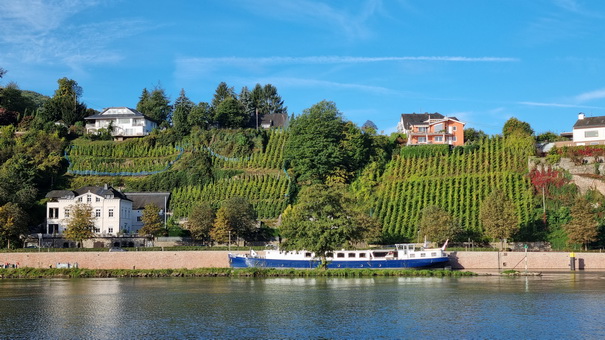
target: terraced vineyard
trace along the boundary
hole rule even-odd
[[[532,200],[532,192],[529,180],[525,175],[527,158],[533,151],[531,146],[508,145],[502,137],[483,140],[477,147],[460,152],[455,150],[448,153],[422,157],[399,156],[389,163],[378,188],[373,206],[373,214],[383,223],[383,232],[390,235],[399,235],[414,239],[417,235],[417,225],[423,209],[431,204],[441,207],[452,214],[466,230],[480,232],[479,215],[479,208],[482,201],[494,188],[500,188],[506,191],[516,205],[520,224],[529,222]]]

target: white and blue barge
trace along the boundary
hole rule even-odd
[[[447,265],[449,259],[445,251],[445,245],[441,248],[435,248],[429,249],[412,244],[396,244],[394,248],[390,249],[350,250],[340,250],[326,254],[327,267],[332,269],[345,268],[368,268],[383,269],[426,268],[443,267]],[[297,268],[304,269],[317,268],[321,263],[321,258],[311,251],[296,251],[266,250],[263,256],[251,250],[249,254],[228,254],[231,267],[236,268]]]

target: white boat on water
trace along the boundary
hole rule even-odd
[[[413,244],[396,244],[394,248],[388,249],[354,250],[340,250],[325,254],[328,268],[414,268],[443,267],[450,261],[445,251],[446,242],[442,248],[427,248]],[[247,268],[251,267],[264,268],[317,268],[321,263],[321,258],[311,251],[296,251],[266,250],[263,257],[251,249],[250,254],[228,254],[231,267],[236,268]]]

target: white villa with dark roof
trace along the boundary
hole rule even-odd
[[[100,129],[107,129],[111,127],[111,135],[118,139],[122,139],[132,137],[140,137],[148,135],[154,129],[158,127],[158,123],[135,109],[124,107],[112,107],[104,109],[101,113],[91,116],[85,117],[86,123],[86,129],[87,133],[97,134]]]
[[[85,203],[90,205],[95,219],[95,233],[99,236],[115,236],[120,233],[129,234],[135,234],[143,225],[141,217],[146,204],[155,204],[161,209],[162,214],[166,213],[170,192],[123,193],[105,184],[103,187],[91,186],[83,187],[76,190],[53,190],[45,196],[49,199],[47,203],[46,234],[55,235],[60,235],[64,233],[70,216],[70,206],[79,203]]]
[[[586,117],[584,113],[579,113],[577,120],[573,127],[573,135],[572,139],[574,144],[579,146],[584,145],[594,145],[605,144],[605,116],[590,117]]]

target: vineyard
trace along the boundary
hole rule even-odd
[[[436,205],[451,213],[468,232],[481,232],[479,221],[479,208],[482,201],[494,188],[502,188],[516,204],[520,223],[527,223],[531,217],[532,193],[529,180],[525,175],[528,155],[532,152],[531,145],[510,145],[501,136],[482,141],[478,146],[444,153],[442,149],[437,149],[434,155],[423,153],[411,154],[407,150],[390,162],[377,189],[372,212],[383,224],[383,232],[388,235],[397,235],[415,239],[417,235],[417,225],[423,209],[430,205]]]
[[[173,146],[150,146],[140,140],[133,140],[121,143],[117,143],[105,141],[73,144],[65,151],[65,158],[69,161],[68,173],[79,175],[116,176],[135,176],[148,175],[160,172],[165,171],[181,157],[184,151],[182,148]]]

